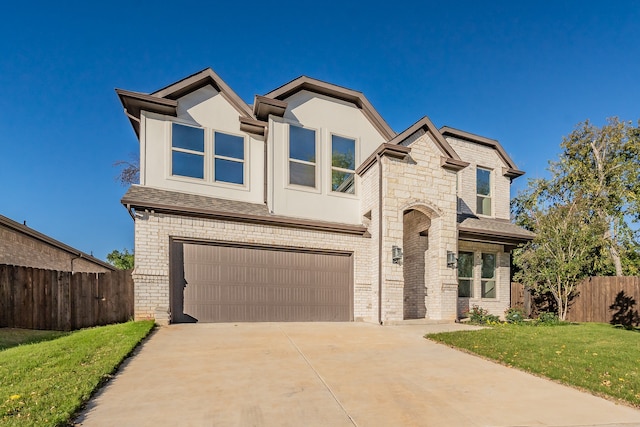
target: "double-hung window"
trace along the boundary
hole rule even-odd
[[[477,207],[476,212],[478,214],[490,216],[491,214],[491,171],[487,169],[477,168],[477,177],[476,181],[477,197]]]
[[[458,264],[458,297],[473,297],[473,286],[474,254],[471,252],[459,252],[457,264]]]
[[[315,188],[316,184],[316,131],[297,126],[289,125],[289,184]]]
[[[496,298],[496,254],[482,253],[481,255],[482,259],[481,274],[481,298]]]
[[[172,123],[172,130],[171,174],[181,176],[204,179],[205,152],[204,145],[204,129]]]
[[[244,184],[244,138],[239,136],[232,135],[219,132],[214,132],[214,180],[220,182],[224,182],[236,184]]]
[[[355,194],[355,147],[356,143],[354,139],[347,138],[335,135],[332,135],[331,148],[332,152],[331,179],[331,191],[351,194]]]

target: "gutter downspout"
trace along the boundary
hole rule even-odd
[[[268,139],[269,129],[268,124],[265,126],[264,139],[264,186],[263,190],[264,194],[264,204],[268,206]]]
[[[135,223],[135,216],[132,211],[131,205],[129,204],[127,204],[126,207],[127,211],[131,217],[134,221]]]
[[[124,112],[126,116],[132,120],[133,120],[140,124],[141,122],[142,121],[138,118],[130,114],[126,108],[124,108]]]
[[[379,172],[378,182],[379,190],[378,188],[379,198],[378,203],[379,207],[378,222],[378,237],[379,241],[378,266],[378,321],[381,326],[383,324],[382,317],[382,272],[383,236],[382,228],[383,224],[383,217],[382,219],[383,207],[382,205],[383,201],[382,190],[383,180],[381,158],[379,152],[376,156]]]

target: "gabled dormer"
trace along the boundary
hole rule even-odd
[[[510,184],[513,179],[523,175],[498,141],[449,127],[443,127],[439,130],[449,143],[459,155],[461,159],[469,163],[469,167],[461,171],[458,178],[458,214],[509,220],[510,216]]]
[[[121,90],[116,90],[140,142],[140,185],[170,190],[253,203],[264,203],[264,136],[265,124],[256,120],[250,107],[212,70],[208,68],[150,94],[145,94]]]
[[[268,121],[267,149],[268,153],[268,204],[273,213],[306,218],[358,224],[362,221],[359,212],[360,197],[363,190],[355,171],[362,162],[381,145],[396,135],[363,94],[359,92],[308,77],[302,76],[263,96],[256,97],[253,111],[257,120]]]

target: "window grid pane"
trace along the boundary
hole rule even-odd
[[[237,159],[244,160],[244,138],[219,132],[214,132],[214,139],[215,155],[216,157],[220,156]]]
[[[473,258],[473,253],[469,252],[460,252],[458,255],[458,281],[459,285],[458,292],[458,297],[473,297],[473,269],[474,265]]]
[[[204,179],[204,156],[202,155],[187,153],[179,151],[172,151],[172,175],[176,175],[195,178]]]
[[[482,260],[481,273],[481,293],[482,298],[496,298],[496,254],[481,253]]]
[[[303,128],[296,126],[290,125],[289,152],[289,157],[292,159],[315,163],[316,157],[316,150],[315,131],[313,130]]]
[[[200,152],[204,153],[204,129],[181,125],[173,122],[172,127],[172,147],[177,148]]]
[[[236,184],[243,184],[244,180],[244,163],[242,162],[235,161],[216,158],[214,163],[215,175],[215,180],[218,181]]]
[[[291,184],[305,186],[315,188],[315,165],[311,165],[303,163],[299,163],[292,160],[290,160],[289,165],[289,183]]]

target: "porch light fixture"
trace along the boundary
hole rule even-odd
[[[456,268],[457,259],[454,252],[450,251],[447,251],[447,267],[452,268]]]
[[[393,245],[392,248],[392,260],[393,264],[397,264],[401,265],[402,264],[403,254],[402,250],[400,247]]]

